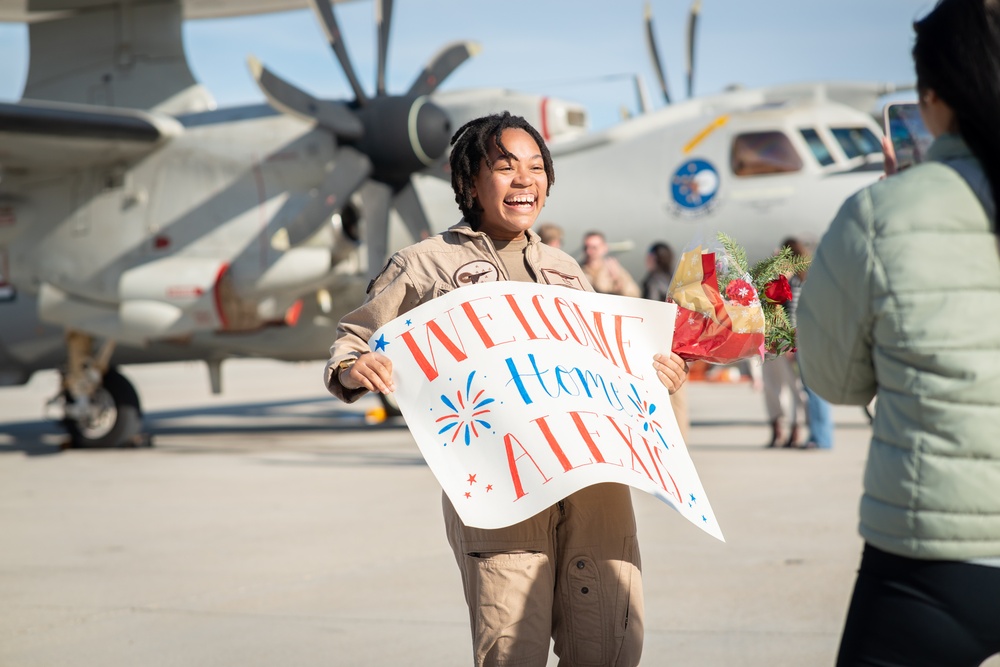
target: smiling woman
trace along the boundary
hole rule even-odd
[[[476,665],[516,664],[545,665],[552,638],[556,654],[569,664],[638,665],[642,642],[642,594],[633,510],[627,486],[605,483],[579,490],[526,520],[496,530],[465,526],[447,495],[442,498],[446,530],[462,575],[471,622]],[[376,329],[427,301],[465,285],[494,281],[522,281],[594,291],[576,260],[560,250],[543,244],[532,229],[555,179],[551,155],[541,134],[522,118],[506,113],[475,119],[455,133],[450,160],[453,190],[464,219],[446,231],[395,253],[370,287],[365,303],[341,320],[324,379],[330,392],[350,403],[368,391],[393,392],[392,359],[367,344]],[[538,310],[554,337],[574,336],[583,345],[595,344],[605,356],[614,354],[622,365],[626,341],[610,347],[607,332],[600,338],[559,329],[560,318],[570,328],[572,291],[553,290],[554,310],[547,315]],[[659,355],[652,365],[664,385],[673,393],[686,379],[682,359]],[[484,343],[494,344],[484,326],[488,310],[472,311],[465,312]],[[517,311],[529,337],[545,336],[541,323],[527,324],[531,309],[526,304]],[[465,352],[445,338],[443,324],[432,334],[452,355]],[[623,324],[616,321],[614,331],[621,337]],[[582,313],[580,329],[590,329]],[[548,447],[541,437],[531,445]],[[410,341],[415,348],[419,334],[414,333]],[[425,373],[433,369],[428,359]]]

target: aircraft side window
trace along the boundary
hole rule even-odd
[[[731,153],[731,169],[736,176],[748,176],[794,172],[803,168],[803,161],[786,134],[777,131],[740,134],[734,138]]]
[[[867,155],[881,153],[881,145],[879,140],[870,129],[862,127],[854,128],[831,128],[831,132],[843,150],[846,156],[850,159]]]
[[[816,130],[809,128],[805,128],[800,130],[801,135],[806,142],[817,161],[823,166],[832,165],[835,161],[831,154],[829,149]]]

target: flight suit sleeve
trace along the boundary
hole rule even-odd
[[[338,324],[337,337],[330,350],[330,358],[325,369],[325,385],[334,396],[348,403],[353,403],[368,391],[363,388],[352,390],[344,387],[338,379],[342,369],[370,350],[368,340],[377,329],[421,303],[421,293],[409,278],[404,261],[397,255],[390,260],[383,271],[371,284],[365,302],[358,308],[344,316]]]
[[[876,393],[876,381],[872,358],[874,317],[873,288],[880,271],[874,248],[871,195],[867,189],[847,200],[823,237],[812,262],[796,308],[798,359],[805,385],[834,404],[867,405]]]

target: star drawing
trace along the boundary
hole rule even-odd
[[[470,485],[477,483],[476,476],[476,474],[470,474],[468,480],[467,480]]]
[[[389,342],[385,340],[385,334],[381,334],[378,340],[375,341],[375,351],[384,351],[389,343]]]

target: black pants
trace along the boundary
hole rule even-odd
[[[1000,650],[1000,568],[952,561],[926,561],[896,556],[866,545],[864,551],[840,646],[837,667],[975,667]]]

